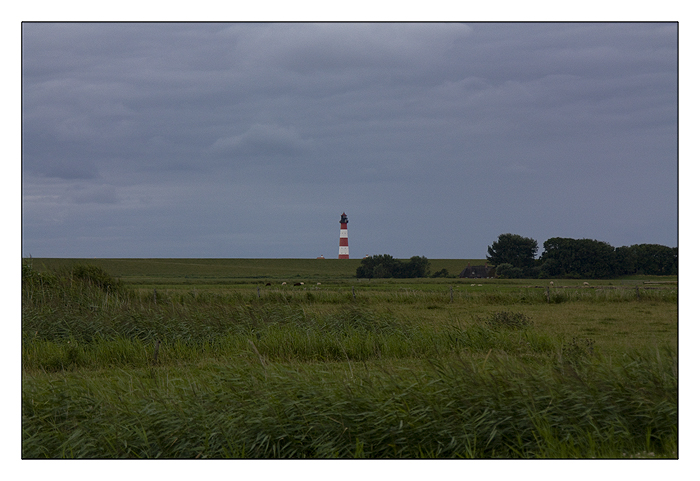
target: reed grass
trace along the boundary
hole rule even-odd
[[[354,291],[342,286],[314,289],[251,288],[171,289],[135,289],[108,278],[105,272],[87,269],[80,275],[69,269],[40,272],[23,267],[22,334],[22,457],[27,458],[442,458],[541,457],[568,458],[677,457],[677,426],[678,366],[674,328],[667,319],[676,312],[669,290],[636,297],[636,291],[597,294],[597,289],[563,291],[564,301],[547,303],[542,289],[492,286],[456,286],[452,296],[434,285],[384,284]],[[623,322],[640,333],[639,349],[609,343],[608,334],[622,330]],[[663,330],[653,320],[662,312]]]
[[[338,373],[340,366],[243,362],[204,369],[188,369],[186,377],[165,368],[134,371],[115,370],[98,376],[75,372],[45,381],[42,376],[26,378],[23,399],[23,457],[91,457],[180,458],[221,457],[270,458],[298,457],[319,458],[334,457],[403,458],[576,457],[617,458],[626,453],[655,453],[655,457],[674,457],[677,452],[677,373],[672,352],[630,355],[627,363],[611,365],[594,361],[575,369],[565,364],[544,367],[524,366],[497,354],[479,362],[462,358],[426,363],[421,370],[383,367],[356,363],[351,375]]]

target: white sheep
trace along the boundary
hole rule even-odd
[[[282,282],[282,285],[286,285],[287,283],[286,282]]]
[[[550,286],[554,286],[554,282],[552,281],[550,281]]]
[[[589,283],[587,282],[583,282],[584,287],[585,286],[589,286]]]

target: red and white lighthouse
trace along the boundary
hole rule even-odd
[[[344,212],[341,216],[340,223],[340,233],[339,254],[338,259],[349,259],[348,235],[347,230],[347,226],[348,220],[346,215]]]

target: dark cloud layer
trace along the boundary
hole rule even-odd
[[[36,256],[115,257],[333,257],[337,254],[339,213],[348,212],[351,257],[383,253],[401,257],[481,257],[500,233],[513,232],[543,241],[554,236],[601,239],[617,246],[648,242],[677,246],[677,25],[673,23],[485,23],[327,24],[99,23],[25,23],[22,28],[23,144],[23,254]]]

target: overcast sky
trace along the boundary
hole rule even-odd
[[[347,213],[350,257],[387,253],[399,258],[421,255],[431,258],[485,258],[487,248],[501,233],[515,233],[543,242],[552,237],[591,238],[617,246],[650,243],[678,246],[678,157],[678,31],[676,23],[241,23],[66,23],[25,23],[22,27],[22,255],[37,257],[338,257],[340,214]]]

